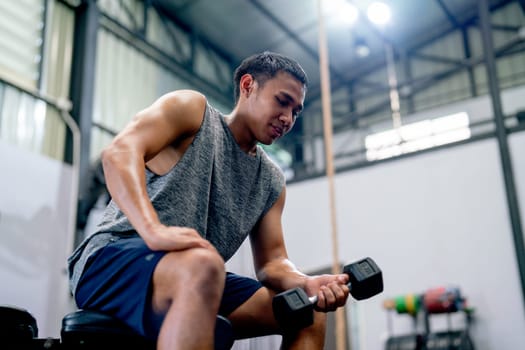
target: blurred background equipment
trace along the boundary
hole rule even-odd
[[[461,293],[459,287],[454,286],[440,287],[431,288],[420,294],[409,293],[385,300],[382,305],[387,311],[389,336],[385,344],[385,350],[474,350],[474,344],[470,337],[469,330],[472,320],[474,310],[467,305],[466,299]],[[413,326],[412,334],[395,335],[393,331],[393,324],[392,315],[393,311],[399,315],[406,315],[412,318]],[[431,325],[435,315],[446,315],[446,329],[435,330]],[[460,327],[453,327],[451,318],[453,314],[460,314],[464,316]]]

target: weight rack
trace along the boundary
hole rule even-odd
[[[458,287],[440,287],[429,290],[422,295],[408,294],[385,301],[384,306],[387,311],[388,331],[390,335],[385,343],[385,350],[474,350],[475,348],[469,334],[469,329],[473,319],[473,309],[466,306],[466,299],[462,297]],[[393,335],[393,324],[392,315],[396,310],[397,314],[411,317],[413,322],[413,332],[409,334]],[[446,315],[447,321],[447,327],[446,331],[432,332],[430,325],[430,318],[436,315]],[[452,329],[451,314],[463,313],[465,320],[465,327],[458,329]]]

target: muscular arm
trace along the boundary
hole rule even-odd
[[[277,291],[285,290],[299,286],[303,288],[308,277],[297,269],[293,263],[289,260],[285,245],[282,231],[281,218],[285,201],[285,190],[284,187],[276,202],[258,224],[256,228],[250,237],[256,273],[259,280],[268,287]]]
[[[345,304],[349,291],[346,284],[349,278],[345,275],[330,275],[308,276],[298,270],[288,257],[284,241],[281,220],[286,194],[284,188],[277,201],[262,219],[250,237],[257,277],[263,284],[277,292],[297,287],[303,288],[310,296],[317,295],[319,299],[317,304],[319,310],[330,311]]]
[[[102,151],[102,160],[108,189],[113,199],[151,249],[158,250],[174,250],[184,248],[185,244],[205,244],[205,241],[197,243],[199,237],[194,237],[195,233],[186,228],[168,228],[161,224],[146,191],[145,166],[146,162],[154,157],[164,149],[184,139],[193,137],[201,125],[205,107],[205,97],[193,91],[176,91],[162,97],[146,109],[138,113],[132,121],[116,136],[111,144]],[[177,238],[191,238],[190,242],[184,242]],[[169,233],[176,230],[180,237]]]

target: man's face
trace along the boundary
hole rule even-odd
[[[297,117],[302,110],[305,96],[305,88],[302,83],[291,75],[283,72],[277,74],[274,78],[267,80],[262,86],[255,81],[252,93],[247,98],[250,114],[254,123],[252,123],[252,131],[257,140],[264,144],[270,144],[290,131],[294,124]]]

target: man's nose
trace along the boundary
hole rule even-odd
[[[286,111],[281,114],[280,120],[283,124],[283,126],[287,127],[287,128],[291,126],[293,122],[293,111]]]

